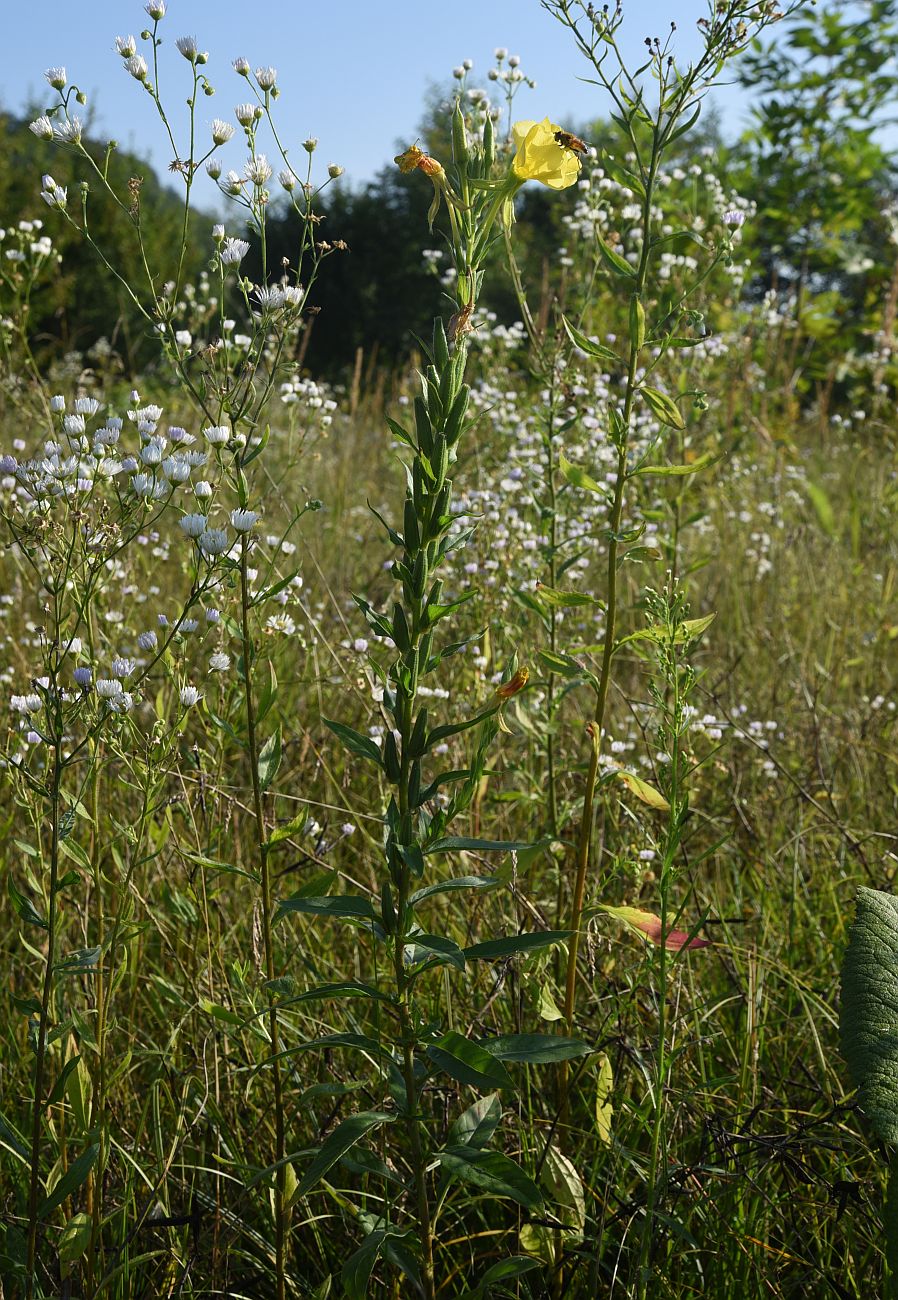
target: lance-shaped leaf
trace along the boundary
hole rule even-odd
[[[644,386],[639,390],[655,417],[666,425],[682,430],[685,428],[685,422],[679,409],[671,397],[657,389],[648,386]]]
[[[295,1196],[300,1197],[307,1194],[311,1189],[343,1155],[373,1128],[388,1123],[394,1122],[397,1115],[385,1112],[363,1112],[348,1117],[339,1124],[324,1142],[305,1173],[296,1190]]]
[[[538,1187],[524,1171],[508,1157],[499,1152],[481,1150],[468,1146],[455,1146],[448,1148],[437,1157],[444,1169],[461,1180],[473,1184],[492,1196],[508,1197],[531,1210],[537,1209],[542,1203],[542,1195]]]
[[[604,912],[625,924],[627,928],[656,945],[660,945],[663,927],[661,918],[655,914],[635,907],[625,906],[598,905],[596,910]],[[665,948],[672,951],[679,951],[684,948],[693,949],[703,948],[709,946],[710,941],[695,937],[690,939],[688,932],[674,928],[668,928],[665,938]]]
[[[882,891],[861,887],[857,893],[856,911],[841,972],[841,1003],[840,1024],[842,1051],[859,1092],[861,1104],[879,1139],[898,1144],[898,897]]]
[[[668,801],[656,788],[633,773],[623,770],[618,770],[615,774],[628,788],[638,798],[644,803],[659,811],[669,811],[670,806]]]
[[[482,1047],[454,1031],[449,1031],[438,1041],[429,1045],[425,1051],[436,1066],[458,1081],[480,1089],[513,1088],[513,1082],[503,1064]]]

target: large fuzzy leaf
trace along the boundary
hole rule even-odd
[[[898,898],[885,892],[863,887],[858,890],[856,914],[842,968],[841,1025],[842,1050],[859,1093],[862,1106],[877,1134],[884,1141],[898,1144]]]

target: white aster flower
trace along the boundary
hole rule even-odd
[[[261,154],[248,160],[245,169],[245,176],[256,185],[264,185],[273,173],[273,169],[265,154]]]
[[[142,83],[145,82],[148,74],[148,66],[143,56],[136,54],[126,60],[124,66],[133,78]]]
[[[136,53],[137,47],[136,39],[132,34],[125,36],[117,36],[115,39],[115,46],[118,53],[125,59],[132,57]]]
[[[159,21],[165,16],[166,10],[166,0],[150,0],[145,6],[145,10],[149,16],[155,21]]]
[[[225,445],[230,440],[231,432],[227,426],[212,426],[203,430],[203,435],[210,444],[215,445]]]
[[[237,105],[234,110],[235,116],[240,125],[246,127],[251,126],[257,117],[261,117],[262,113],[261,107],[257,104],[245,102]]]
[[[180,692],[180,702],[183,707],[188,708],[195,706],[201,697],[199,691],[196,687],[188,685],[182,688]]]
[[[221,119],[215,118],[211,124],[211,134],[214,145],[222,145],[228,142],[234,134],[235,130],[234,126],[230,123]]]
[[[233,60],[232,65],[235,71],[242,76],[248,76],[250,72],[250,63],[246,58],[238,57]]]
[[[210,656],[209,663],[210,671],[217,672],[222,672],[227,670],[230,666],[230,656],[224,652],[215,652]]]
[[[232,525],[236,531],[242,533],[249,532],[254,526],[260,517],[258,512],[244,509],[234,509],[230,515],[230,520]]]
[[[212,557],[223,553],[228,547],[229,543],[226,531],[221,529],[208,529],[199,537],[199,545],[202,552],[206,555]]]
[[[179,522],[182,529],[187,536],[194,538],[199,538],[205,532],[207,525],[207,520],[204,515],[197,513],[192,513],[183,516]]]
[[[183,36],[176,39],[175,43],[176,47],[183,57],[192,63],[196,61],[196,57],[198,53],[198,44],[196,38],[192,36]]]
[[[67,83],[67,76],[65,66],[48,68],[44,74],[45,78],[52,87],[59,90],[64,89]]]
[[[57,140],[62,143],[76,144],[82,140],[83,127],[81,119],[76,116],[56,125],[54,129]]]
[[[264,89],[269,89],[275,85],[277,78],[277,69],[271,66],[260,67],[255,70],[256,79],[260,87]]]
[[[53,126],[48,116],[42,115],[29,124],[29,129],[38,139],[51,140],[53,137]]]
[[[237,238],[225,238],[220,251],[221,263],[226,266],[237,266],[250,249],[250,242]]]

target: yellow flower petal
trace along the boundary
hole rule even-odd
[[[516,150],[512,163],[514,173],[521,181],[534,180],[556,190],[567,188],[577,180],[582,163],[577,152],[561,144],[556,137],[562,133],[562,128],[545,117],[541,122],[521,121],[513,125],[513,138]]]

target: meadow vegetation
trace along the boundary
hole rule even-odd
[[[502,49],[482,88],[466,64],[387,177],[353,192],[309,141],[282,138],[274,67],[214,69],[162,0],[149,0],[142,34],[116,40],[129,91],[152,95],[175,164],[167,184],[90,133],[66,68],[48,69],[48,103],[9,131],[22,162],[0,181],[0,481],[3,731],[3,1048],[0,1054],[0,1295],[12,1297],[685,1297],[855,1297],[885,1294],[898,1256],[898,1194],[883,1208],[890,1144],[898,1139],[897,917],[882,908],[896,871],[895,322],[898,276],[895,174],[870,129],[887,105],[897,38],[893,4],[876,0],[855,23],[838,10],[779,12],[769,0],[713,0],[692,62],[679,59],[674,24],[629,68],[617,42],[628,12],[567,0],[541,0],[570,38],[571,72],[594,80],[597,119],[587,127],[527,118],[528,74]],[[712,86],[737,74],[763,91],[751,131],[735,142],[701,114]],[[839,1047],[840,974],[859,886],[863,897],[845,976],[845,1062]],[[219,182],[220,212],[198,211],[193,190],[200,167]],[[159,88],[183,82],[190,100],[182,123]]]

